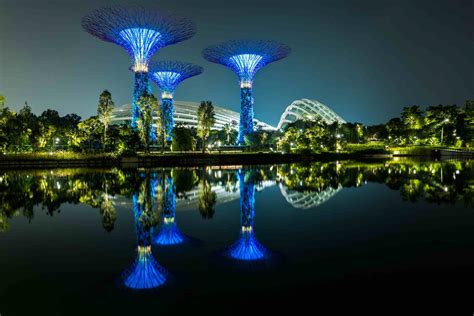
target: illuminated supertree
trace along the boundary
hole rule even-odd
[[[175,245],[183,243],[185,241],[186,237],[182,234],[177,225],[176,218],[176,187],[173,181],[172,177],[163,177],[163,199],[162,203],[163,207],[163,225],[154,240],[156,244],[164,246]]]
[[[85,30],[91,34],[105,41],[114,43],[124,48],[128,53],[132,59],[135,76],[134,89],[132,101],[132,127],[136,128],[136,121],[139,116],[139,110],[136,104],[137,100],[146,92],[151,94],[151,90],[148,75],[148,70],[149,62],[152,57],[160,48],[183,41],[192,37],[196,32],[196,27],[194,23],[187,19],[152,9],[148,9],[138,6],[113,6],[96,9],[82,18],[82,25]]]
[[[126,287],[133,289],[150,289],[159,287],[165,284],[167,279],[167,271],[157,263],[153,256],[151,248],[151,228],[155,225],[154,210],[154,203],[155,181],[147,181],[142,185],[139,193],[135,193],[132,197],[135,224],[138,244],[137,251],[137,257],[133,265],[123,273],[123,282]]]
[[[243,171],[239,171],[238,174],[239,178],[240,192],[241,225],[240,239],[227,249],[227,255],[234,259],[246,261],[253,261],[266,259],[270,256],[270,252],[256,239],[254,231],[254,219],[255,213],[254,206],[256,189],[255,184],[251,179],[246,179],[246,175],[250,175],[250,173],[246,173]]]
[[[157,84],[161,91],[162,111],[164,119],[164,125],[165,135],[167,135],[167,140],[171,140],[171,133],[174,126],[174,121],[173,117],[174,113],[173,98],[174,93],[178,85],[184,80],[202,73],[203,68],[194,64],[177,61],[161,61],[154,64],[150,67],[151,77],[153,81]]]
[[[253,98],[252,86],[255,74],[266,65],[270,63],[287,57],[291,51],[289,46],[274,41],[252,40],[233,40],[206,48],[203,52],[203,57],[211,62],[221,64],[230,68],[238,75],[240,83],[241,93],[240,123],[238,143],[243,145],[245,135],[252,134],[254,125]]]

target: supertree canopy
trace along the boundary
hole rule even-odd
[[[151,65],[151,77],[161,90],[162,110],[164,118],[164,127],[168,140],[171,140],[170,136],[174,125],[174,121],[173,117],[174,113],[173,96],[176,88],[183,80],[201,74],[204,68],[194,64],[177,61],[161,61]]]
[[[255,74],[266,65],[270,63],[287,57],[291,51],[290,47],[284,44],[272,41],[256,40],[233,40],[206,48],[203,52],[203,57],[211,62],[221,64],[230,68],[239,76],[241,91],[241,109],[240,113],[239,144],[244,144],[244,136],[253,132],[253,99],[252,86]]]
[[[146,92],[151,93],[148,77],[148,71],[149,61],[158,49],[191,38],[196,32],[196,27],[194,23],[187,19],[153,9],[146,9],[140,6],[113,6],[96,9],[82,18],[82,25],[85,30],[91,34],[105,41],[114,43],[124,48],[130,56],[133,62],[133,69],[135,73],[135,80],[133,97],[132,126],[136,128],[136,120],[139,114],[139,110],[136,105],[136,101]]]
[[[241,218],[241,231],[239,240],[230,247],[227,252],[230,257],[238,260],[251,261],[261,260],[269,257],[270,253],[256,238],[254,232],[254,220],[255,212],[254,208],[255,196],[255,185],[253,181],[246,180],[245,172],[239,171],[240,198]]]

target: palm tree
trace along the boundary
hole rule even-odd
[[[198,135],[202,140],[202,151],[204,154],[205,150],[206,141],[210,134],[211,129],[215,123],[215,113],[214,108],[211,101],[202,101],[198,109],[197,115],[198,123]]]
[[[105,145],[108,126],[110,125],[112,114],[114,107],[114,101],[113,103],[111,94],[108,90],[104,90],[101,94],[99,98],[99,102],[97,111],[99,120],[102,124],[104,126],[103,145],[105,151]]]
[[[225,133],[226,137],[226,145],[230,145],[230,137],[233,131],[233,130],[232,126],[228,123],[226,123],[223,127],[223,129]]]

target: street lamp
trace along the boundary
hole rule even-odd
[[[445,118],[442,123],[444,123],[440,126],[442,126],[441,131],[441,139],[440,143],[441,145],[443,144],[444,128],[444,124],[448,123],[449,121],[449,119],[447,118]]]

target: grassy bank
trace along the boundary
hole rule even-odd
[[[230,153],[220,152],[203,153],[197,152],[175,153],[176,152],[154,153],[147,155],[140,153],[134,156],[119,156],[108,153],[96,153],[98,154],[65,152],[9,154],[0,156],[0,168],[51,168],[58,167],[62,168],[73,167],[109,167],[113,166],[136,167],[171,166],[221,165],[237,165],[282,163],[360,159],[387,159],[393,156],[398,156],[436,158],[446,155],[453,157],[474,158],[474,151],[466,151],[460,152],[452,151],[448,148],[416,147],[387,148],[383,145],[373,144],[369,146],[364,145],[351,144],[350,151],[336,153],[330,152],[316,154],[306,153],[295,153],[287,154],[271,152],[234,152]]]

